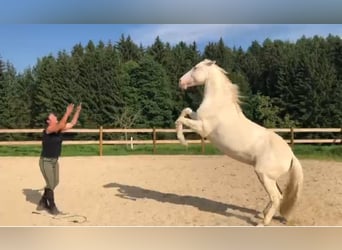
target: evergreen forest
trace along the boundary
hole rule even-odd
[[[70,51],[65,50],[36,59],[36,64],[18,73],[10,61],[4,61],[0,54],[0,128],[42,128],[50,111],[62,116],[68,103],[72,102],[76,104],[82,102],[83,107],[77,128],[97,128],[101,125],[105,128],[174,128],[174,122],[183,108],[188,107],[196,110],[202,99],[203,87],[190,88],[185,93],[178,88],[178,79],[193,66],[205,58],[215,60],[219,66],[226,70],[231,81],[239,86],[243,113],[253,121],[266,127],[301,127],[305,128],[328,127],[342,127],[342,39],[338,36],[330,35],[326,37],[316,36],[308,38],[303,37],[294,42],[266,39],[262,44],[254,40],[247,49],[226,46],[223,39],[208,43],[200,50],[195,42],[188,44],[183,42],[173,45],[156,37],[153,44],[147,47],[135,43],[130,36],[123,35],[115,42],[100,41],[96,44],[91,40],[86,44],[75,44]]]

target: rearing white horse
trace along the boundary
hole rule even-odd
[[[182,130],[183,125],[188,127],[205,138],[209,139],[213,145],[232,158],[254,166],[255,171],[261,183],[269,195],[270,201],[263,212],[264,220],[260,225],[265,225],[269,224],[277,210],[280,209],[280,214],[287,220],[296,203],[300,195],[303,183],[303,177],[302,166],[286,142],[277,134],[257,124],[246,118],[241,109],[239,104],[238,91],[237,85],[233,84],[228,78],[225,71],[214,63],[216,62],[206,59],[195,66],[180,78],[179,87],[185,90],[189,87],[200,85],[205,85],[203,101],[195,113],[189,108],[184,109],[176,122],[178,140],[186,144]],[[288,172],[290,173],[288,183],[284,194],[282,194],[276,181],[281,176]]]

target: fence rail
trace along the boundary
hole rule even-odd
[[[156,146],[162,144],[178,144],[179,140],[157,140],[157,133],[172,133],[176,134],[176,129],[162,129],[160,128],[140,129],[105,128],[101,127],[97,129],[71,129],[65,133],[78,133],[97,134],[99,139],[97,140],[67,140],[63,142],[63,144],[70,145],[99,145],[99,154],[103,155],[103,145],[133,145],[144,144],[153,145],[153,153],[156,153]],[[292,146],[295,144],[322,144],[326,143],[333,144],[342,144],[342,128],[271,128],[271,130],[277,133],[290,133],[290,139],[286,139],[286,142]],[[142,133],[147,133],[152,135],[152,140],[104,140],[103,135],[109,133],[133,134]],[[326,139],[295,139],[295,133],[337,133],[336,138]],[[23,134],[34,133],[38,134],[42,133],[42,129],[0,129],[0,134]],[[34,141],[0,141],[0,145],[18,146],[19,145],[40,145],[41,141],[36,140]],[[190,144],[202,144],[202,153],[205,153],[205,144],[211,143],[203,137],[198,139],[186,140]],[[190,129],[184,129],[183,133],[195,133]]]

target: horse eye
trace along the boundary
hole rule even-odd
[[[193,70],[196,70],[198,68],[195,66],[194,65]]]

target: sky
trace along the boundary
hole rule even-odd
[[[80,43],[85,46],[90,39],[96,44],[100,41],[106,43],[110,41],[114,43],[118,41],[123,33],[127,38],[128,34],[137,45],[141,44],[145,47],[152,44],[158,35],[163,42],[169,42],[172,46],[181,41],[188,43],[196,42],[201,50],[209,42],[216,42],[222,37],[227,46],[232,47],[241,47],[246,50],[254,40],[261,43],[267,38],[280,40],[294,42],[303,36],[310,37],[317,35],[325,37],[330,34],[342,37],[342,24],[241,24],[134,24],[27,24],[0,24],[0,56],[1,60],[10,62],[18,72],[22,72],[26,69],[35,65],[38,58],[51,54],[56,56],[58,52],[64,50],[69,53],[76,44]]]
[[[342,19],[340,14],[342,5],[341,0],[267,0],[212,0],[208,1],[204,0],[117,0],[61,0],[57,1],[53,0],[12,0],[10,1],[0,0],[1,5],[0,12],[0,22],[3,23],[161,23],[204,23],[328,23],[339,23]]]

